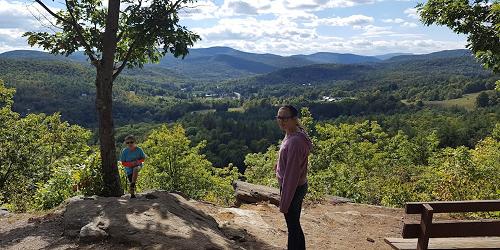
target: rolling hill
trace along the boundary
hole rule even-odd
[[[387,53],[389,54],[385,54],[374,56],[377,58],[381,60],[387,60],[397,56],[413,55],[415,54],[409,53]]]
[[[155,73],[162,69],[162,74],[189,79],[194,83],[207,82],[218,82],[222,80],[233,79],[258,75],[272,72],[280,69],[328,63],[343,64],[368,63],[381,62],[382,60],[375,57],[349,54],[322,52],[309,55],[301,55],[283,56],[271,54],[261,54],[245,52],[227,47],[213,47],[209,48],[191,49],[189,54],[183,59],[179,58],[175,58],[170,54],[165,57],[157,64],[149,64],[145,65],[144,69],[154,68]],[[77,52],[67,57],[60,55],[55,56],[44,52],[28,50],[17,50],[7,52],[0,54],[0,58],[36,60],[59,61],[82,63],[88,64],[86,57],[82,52]]]
[[[280,69],[304,66],[323,63],[331,63],[344,64],[376,62],[381,61],[377,58],[350,54],[328,53],[327,52],[317,53],[310,55],[302,55],[282,56],[271,54],[260,54],[244,52],[226,47],[211,47],[213,48],[195,49],[190,50],[190,54],[183,60],[176,59],[171,56],[168,56],[161,60],[160,65],[176,70],[179,74],[188,75],[193,79],[199,81],[211,81],[226,80],[232,78],[237,78],[259,74],[269,73]]]
[[[273,84],[292,83],[303,84],[301,83],[324,82],[338,80],[358,80],[364,78],[372,79],[377,78],[382,79],[396,72],[404,72],[408,73],[407,78],[425,76],[432,72],[436,76],[443,74],[465,75],[470,76],[489,75],[488,71],[484,70],[467,51],[457,50],[459,51],[446,51],[423,55],[413,55],[397,56],[386,61],[378,63],[350,64],[318,64],[282,69],[266,74],[250,78],[246,83],[251,85],[258,84]]]
[[[320,64],[324,63],[347,64],[352,64],[372,62],[379,62],[383,60],[375,57],[367,56],[363,56],[352,54],[329,53],[327,52],[321,52],[308,55],[296,55],[291,57],[302,58],[312,62]]]
[[[458,50],[449,50],[434,52],[429,54],[415,55],[400,55],[389,58],[386,62],[395,62],[424,60],[443,59],[448,58],[469,57],[473,57],[472,52],[469,50],[464,49],[460,49]]]
[[[233,90],[247,96],[252,95],[288,96],[291,91],[297,93],[312,92],[313,96],[326,95],[333,91],[338,90],[351,95],[358,91],[371,92],[379,90],[383,92],[390,92],[402,98],[432,100],[455,99],[468,91],[464,90],[478,85],[480,91],[491,87],[494,81],[499,76],[494,76],[491,72],[484,69],[467,50],[455,50],[438,52],[425,55],[407,55],[397,56],[388,60],[374,63],[352,64],[345,65],[341,64],[318,64],[282,69],[269,73],[244,79],[240,79],[227,82],[227,86],[231,86]]]

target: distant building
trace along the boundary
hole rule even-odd
[[[322,101],[329,102],[338,102],[348,99],[353,99],[350,97],[334,97],[326,96],[322,96]]]

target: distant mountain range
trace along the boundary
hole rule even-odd
[[[466,83],[477,82],[487,82],[492,75],[489,71],[484,69],[476,60],[468,50],[452,50],[436,52],[424,55],[399,55],[382,61],[351,64],[317,64],[281,69],[268,73],[241,79],[229,80],[225,84],[242,94],[249,95],[263,91],[272,92],[283,92],[283,88],[296,88],[300,85],[318,89],[323,87],[327,89],[342,85],[344,91],[352,91],[364,89],[383,89],[402,90],[403,95],[407,95],[412,88],[430,93],[439,92],[441,88],[451,83],[456,84],[457,88],[463,88]]]
[[[375,57],[381,60],[385,60],[390,59],[397,56],[402,56],[415,55],[411,53],[388,53],[390,54],[386,54],[375,56]]]
[[[429,59],[441,57],[458,57],[471,53],[467,50],[454,50],[438,52],[424,55],[417,55],[401,53],[394,53],[376,56],[362,56],[362,55],[321,52],[308,55],[301,55],[283,56],[271,54],[261,54],[245,52],[227,47],[210,47],[212,48],[191,49],[189,54],[184,59],[176,58],[169,54],[161,60],[159,64],[148,64],[145,68],[158,74],[166,74],[184,78],[197,82],[215,82],[223,80],[252,76],[269,73],[277,70],[294,67],[299,67],[317,64],[359,64],[382,63],[388,61],[400,61]],[[41,60],[58,60],[78,62],[83,63],[87,62],[86,56],[81,52],[75,53],[67,57],[58,55],[59,56],[52,55],[45,52],[26,50],[16,50],[7,52],[0,54],[0,58],[32,59]]]

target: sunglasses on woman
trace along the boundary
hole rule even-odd
[[[278,120],[282,120],[282,121],[293,118],[292,116],[276,116],[275,118]]]
[[[136,142],[133,141],[127,141],[126,144],[132,144]]]

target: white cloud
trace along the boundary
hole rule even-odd
[[[13,28],[1,28],[0,31],[0,37],[4,38],[6,40],[14,40],[20,37],[21,37],[24,32],[24,31],[21,30],[16,28],[12,29]]]
[[[464,48],[465,40],[461,42],[435,41],[426,34],[417,34],[401,33],[401,27],[408,28],[416,27],[418,16],[415,8],[404,9],[405,14],[412,19],[406,17],[376,20],[370,15],[371,11],[366,11],[353,15],[343,15],[343,8],[359,5],[373,4],[383,0],[224,0],[222,4],[216,4],[214,0],[200,0],[180,10],[181,20],[187,20],[188,27],[202,36],[203,40],[197,43],[196,47],[223,46],[229,46],[238,49],[251,52],[285,54],[312,53],[320,51],[345,52],[364,54],[379,54],[393,52],[405,52],[424,53],[443,49]],[[22,33],[28,30],[38,30],[42,28],[29,10],[36,13],[46,13],[35,4],[27,4],[19,1],[0,0],[0,52],[15,49],[24,49],[28,47],[25,38],[21,37]],[[375,20],[389,26],[375,24]]]
[[[412,39],[398,40],[376,39],[357,39],[359,40],[343,41],[343,47],[347,50],[359,54],[372,55],[396,52],[425,53],[449,49],[459,49],[464,48],[464,43],[460,42],[440,41],[425,39]]]
[[[229,40],[238,40],[255,41],[266,38],[282,40],[281,39],[297,40],[307,38],[311,38],[317,36],[314,29],[306,28],[301,28],[298,23],[292,21],[286,18],[279,18],[271,20],[259,20],[253,17],[248,17],[246,18],[223,18],[218,21],[217,25],[209,28],[195,28],[194,31],[201,35],[203,39],[212,42],[212,41]]]
[[[408,17],[416,19],[419,19],[419,16],[416,8],[409,8],[403,11],[405,12],[403,13],[407,14]]]
[[[256,17],[234,18],[221,18],[214,27],[194,29],[204,38],[196,47],[228,46],[245,51],[260,53],[273,53],[285,55],[311,53],[320,51],[345,52],[364,54],[380,54],[392,52],[402,52],[423,53],[446,49],[459,48],[464,48],[464,42],[433,41],[422,34],[406,34],[396,33],[391,26],[386,27],[373,25],[373,18],[366,16],[359,18],[355,16],[326,18],[320,18],[306,14],[301,16],[294,17],[282,16],[269,20],[261,20]],[[352,27],[354,32],[359,30],[362,34],[342,37],[325,34],[319,34],[315,28],[328,23],[332,26]],[[311,25],[307,26],[298,20],[303,20],[320,26]]]
[[[361,37],[374,37],[385,36],[390,35],[395,33],[392,30],[391,32],[392,27],[390,26],[385,27],[372,25],[368,25],[366,26],[359,27],[355,26],[354,28],[356,29],[360,29],[364,31],[361,35]]]
[[[412,22],[405,22],[401,24],[401,27],[410,28],[418,27],[418,25],[416,23]]]
[[[288,16],[280,16],[276,18],[268,20],[259,19],[255,17],[235,18],[221,18],[214,26],[206,28],[192,28],[195,32],[201,35],[203,44],[213,44],[230,42],[232,44],[237,43],[237,40],[243,40],[246,42],[261,43],[265,40],[265,43],[281,44],[289,42],[304,43],[309,43],[321,37],[330,41],[340,39],[333,36],[324,35],[320,36],[315,29],[321,26],[334,27],[352,27],[358,30],[362,30],[366,35],[385,34],[392,34],[386,28],[378,27],[371,25],[374,19],[372,17],[361,15],[354,15],[346,17],[320,18],[311,14],[304,14],[306,15],[292,17]],[[251,47],[248,43],[238,43],[240,47]]]
[[[400,18],[397,18],[393,19],[386,19],[382,20],[382,22],[387,23],[394,23],[399,24],[404,22],[404,20]]]
[[[0,0],[0,28],[30,28],[36,25],[36,20],[28,9],[28,5],[24,3],[15,1],[10,1]]]
[[[0,53],[6,51],[20,49],[28,49],[30,48],[26,41],[26,38],[22,37],[22,35],[24,32],[23,30],[15,28],[0,28]]]
[[[373,55],[397,52],[422,53],[428,53],[441,50],[454,49],[461,49],[465,47],[465,42],[438,41],[429,39],[419,39],[415,37],[408,37],[403,40],[394,40],[389,36],[382,38],[356,38],[358,39],[319,36],[313,39],[297,40],[276,39],[267,37],[257,41],[259,42],[243,40],[229,40],[214,42],[204,42],[197,47],[223,46],[228,46],[245,51],[250,51],[258,53],[268,53],[270,52],[283,55],[302,54],[314,53],[320,51],[346,53],[346,52],[358,54]]]
[[[195,20],[200,20],[213,18],[217,18],[217,13],[219,8],[216,4],[209,0],[201,0],[187,6],[181,10],[180,11],[181,18],[185,18]]]
[[[239,16],[248,15],[271,14],[277,16],[294,16],[312,12],[335,8],[350,7],[357,5],[376,3],[376,0],[275,0],[271,1],[267,0],[224,0],[223,4],[219,6],[215,4],[212,0],[200,0],[190,5],[181,12],[183,17],[195,20],[210,18],[232,17]]]
[[[375,18],[363,15],[351,15],[353,16],[345,17],[339,17],[327,18],[317,19],[315,23],[320,24],[318,25],[339,26],[360,26],[369,25],[367,24],[373,23],[374,19]]]
[[[257,15],[258,13],[258,9],[248,3],[241,1],[233,1],[235,2],[230,2],[228,6],[229,7],[237,14],[252,15]]]
[[[404,19],[399,18],[396,18],[392,19],[385,19],[381,22],[394,24],[398,24],[402,27],[407,28],[413,28],[419,26],[414,22],[409,22],[404,20]]]
[[[282,1],[287,9],[297,9],[309,11],[315,11],[327,9],[334,8],[350,7],[363,4],[372,4],[376,2],[375,0],[286,0]]]
[[[45,11],[35,3],[31,3],[16,1],[12,1],[0,0],[0,52],[17,49],[30,49],[25,37],[21,35],[27,31],[40,31],[47,30],[46,27],[51,26],[49,21],[53,21],[48,16]],[[50,9],[57,11],[54,7]]]

